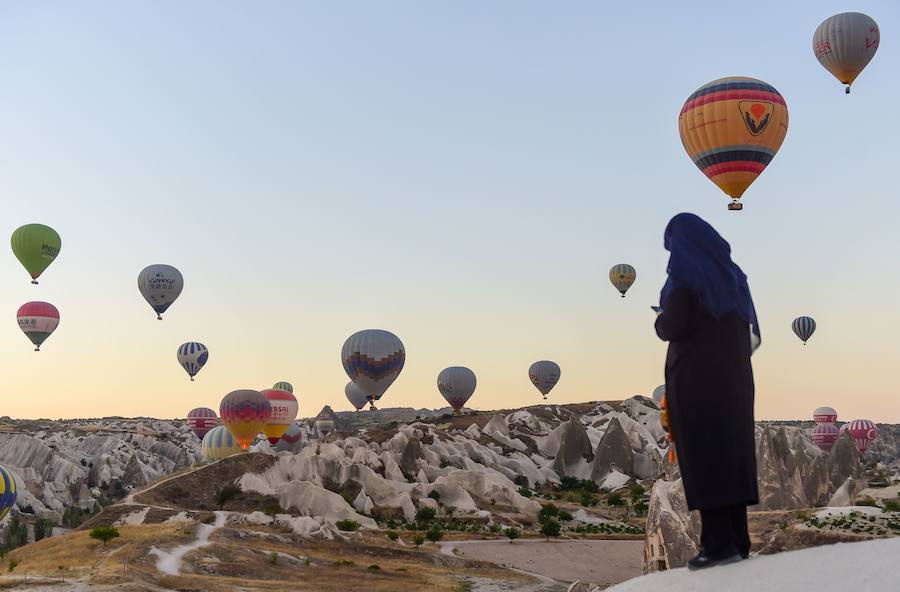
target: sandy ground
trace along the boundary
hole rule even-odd
[[[510,542],[505,541],[478,541],[448,542],[443,545],[443,551],[468,558],[492,562],[502,566],[514,568],[565,582],[581,581],[608,585],[618,583],[641,575],[642,541],[616,541],[610,540],[588,541],[558,541],[530,540]]]

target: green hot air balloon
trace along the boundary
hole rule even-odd
[[[55,259],[59,253],[61,246],[61,239],[57,232],[50,227],[40,224],[27,224],[16,229],[13,233],[11,239],[11,247],[16,257],[31,275],[33,284],[37,284],[37,279],[42,273]]]

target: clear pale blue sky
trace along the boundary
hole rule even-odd
[[[394,2],[7,2],[0,5],[0,181],[3,236],[24,222],[47,222],[63,235],[62,254],[35,288],[10,252],[0,259],[0,307],[9,319],[0,334],[5,380],[2,414],[17,416],[181,415],[197,404],[216,408],[225,392],[287,379],[297,387],[304,416],[327,403],[345,409],[339,351],[344,338],[360,328],[379,327],[397,332],[408,348],[407,366],[383,404],[439,406],[435,377],[445,365],[469,365],[480,380],[472,405],[482,408],[518,406],[540,400],[526,377],[529,363],[547,357],[560,363],[564,376],[550,397],[565,402],[646,394],[661,381],[665,347],[651,331],[652,312],[666,270],[661,231],[672,214],[691,210],[712,222],[732,244],[735,258],[750,276],[765,340],[755,359],[760,417],[806,417],[817,404],[833,404],[842,417],[900,421],[897,387],[898,199],[898,5],[893,2],[703,2],[690,3]],[[770,167],[746,193],[743,213],[726,212],[727,199],[689,162],[677,135],[677,114],[685,98],[701,84],[728,74],[763,78],[785,95],[791,118],[786,141]],[[822,19],[845,9],[865,11],[880,23],[883,45],[848,97],[812,55],[811,34]],[[157,261],[178,266],[187,287],[162,324],[155,319],[134,285],[140,268]],[[63,322],[39,355],[34,353],[12,318],[20,303],[43,298],[59,306]],[[192,385],[175,361],[175,348],[187,339],[210,346],[211,361]],[[636,265],[639,279],[623,303],[605,277],[610,266],[621,261]],[[816,317],[820,330],[804,349],[788,325],[800,313]]]

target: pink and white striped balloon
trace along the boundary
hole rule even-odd
[[[815,444],[822,450],[827,452],[831,450],[840,436],[841,431],[832,423],[820,423],[811,429],[811,436]]]
[[[871,443],[877,438],[878,432],[878,428],[872,421],[865,419],[857,419],[848,423],[846,429],[854,441],[858,450],[861,454],[866,452]]]

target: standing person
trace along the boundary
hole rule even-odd
[[[749,556],[750,544],[747,523],[747,506],[758,503],[754,415],[754,383],[750,357],[760,340],[760,331],[746,276],[732,260],[730,246],[713,227],[696,215],[683,213],[672,218],[665,231],[664,246],[671,253],[668,266],[668,278],[661,292],[659,313],[655,325],[658,336],[669,343],[665,366],[667,411],[688,507],[700,511],[702,528],[700,553],[688,562],[689,569],[698,569],[738,561]]]

